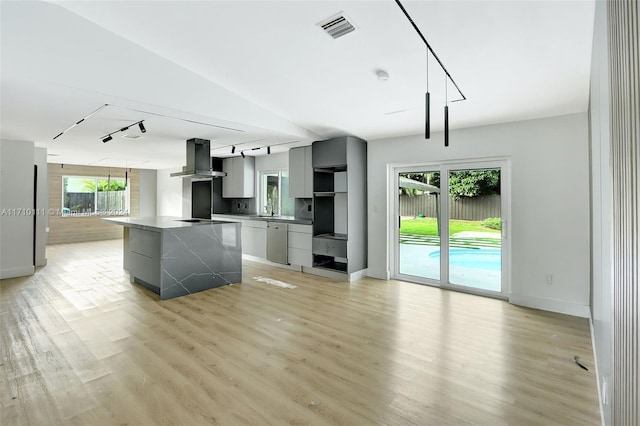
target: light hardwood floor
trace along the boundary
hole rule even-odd
[[[130,283],[123,269],[121,240],[48,246],[49,265],[27,278],[4,280],[0,282],[0,425],[60,425],[254,424],[435,425],[460,424],[497,425],[582,425],[599,424],[598,404],[588,321],[583,319],[518,307],[506,302],[402,282],[367,279],[348,284],[244,261],[243,283],[163,302],[154,294]],[[259,275],[299,286],[288,290],[256,281]],[[591,369],[586,372],[573,363],[575,354]]]

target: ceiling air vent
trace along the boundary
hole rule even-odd
[[[351,23],[343,12],[339,12],[339,13],[335,15],[316,24],[316,25],[320,27],[330,36],[334,39],[341,37],[351,32],[355,31],[356,27]]]

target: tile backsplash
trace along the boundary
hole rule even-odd
[[[313,219],[312,198],[296,198],[294,205],[294,217],[297,219]]]
[[[236,214],[256,214],[256,198],[240,198],[238,199],[230,199],[231,208],[229,213]]]

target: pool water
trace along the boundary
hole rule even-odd
[[[453,248],[449,250],[449,261],[450,265],[468,268],[492,271],[501,271],[501,248],[483,248],[477,249]],[[439,261],[440,257],[440,250],[429,253],[429,258]]]

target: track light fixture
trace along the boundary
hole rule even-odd
[[[425,139],[430,139],[430,95],[428,85],[428,55],[431,53],[445,74],[445,142],[445,146],[448,146],[449,142],[448,124],[448,101],[446,93],[448,79],[450,80],[460,95],[460,99],[454,100],[450,102],[456,102],[466,100],[466,98],[446,68],[413,20],[400,1],[401,0],[395,0],[396,3],[424,43],[427,49],[427,91],[425,97]]]
[[[249,141],[245,142],[240,142],[235,145],[225,145],[213,148],[212,151],[216,151],[220,153],[219,155],[225,155],[224,150],[228,153],[230,148],[231,154],[240,153],[241,151],[241,147],[240,145],[244,146],[245,145],[253,144],[259,141]],[[284,142],[274,143],[269,145],[265,145],[257,147],[249,148],[248,147],[243,150],[242,151],[252,151],[257,150],[266,149],[267,154],[271,154],[271,148],[273,147],[289,145],[291,144],[300,142],[300,140],[293,140]]]
[[[139,128],[142,133],[146,133],[146,129],[144,125],[143,124],[144,120],[141,120],[128,126],[126,126],[116,131],[110,133],[106,135],[101,138],[103,143],[109,142],[113,139],[112,135],[119,132],[123,132],[127,131],[130,127],[138,125]]]
[[[243,159],[244,157],[245,159],[245,155],[243,151],[240,152],[240,153]]]

